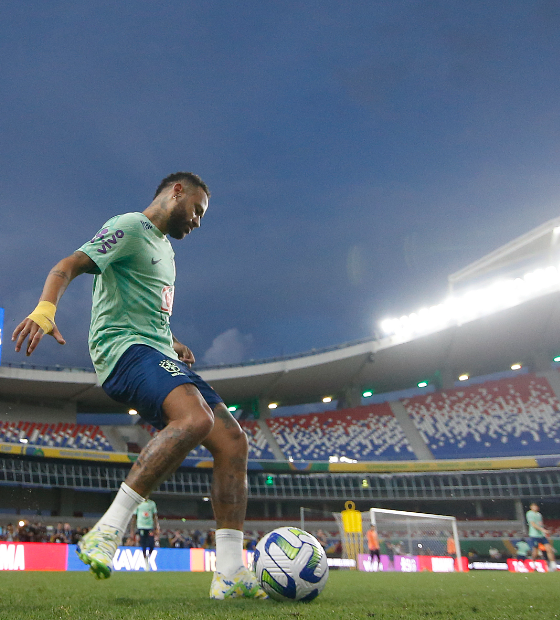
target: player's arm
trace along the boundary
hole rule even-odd
[[[29,356],[37,346],[44,334],[50,334],[61,344],[66,344],[54,321],[57,306],[59,301],[70,282],[77,276],[95,269],[96,265],[85,253],[78,251],[63,259],[53,267],[49,273],[45,282],[39,303],[33,312],[17,326],[12,335],[12,340],[16,340],[15,351],[19,352],[27,337],[28,339],[26,353]]]
[[[177,340],[174,335],[172,335],[173,341],[173,347],[179,358],[179,360],[185,363],[190,367],[195,362],[195,358],[193,353],[188,347]]]
[[[154,515],[154,535],[156,540],[159,540],[160,534],[160,526],[157,514],[156,512]]]

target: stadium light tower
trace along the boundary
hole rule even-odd
[[[556,218],[515,239],[448,277],[449,295],[439,304],[422,308],[410,314],[382,320],[379,325],[383,335],[405,341],[421,335],[436,332],[454,326],[458,326],[505,309],[514,307],[526,301],[560,290],[560,218]],[[532,269],[523,273],[530,258]],[[463,291],[455,292],[456,285],[463,287]],[[511,277],[515,271],[520,275]],[[485,279],[486,283],[481,283],[481,278]]]

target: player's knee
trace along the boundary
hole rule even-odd
[[[214,425],[214,417],[210,408],[206,404],[202,405],[193,410],[191,409],[177,424],[186,430],[188,430],[189,434],[197,438],[200,442],[204,440],[212,430]]]
[[[247,436],[238,423],[229,412],[224,405],[220,404],[214,409],[214,413],[216,420],[219,425],[219,434],[213,438],[211,451],[238,456],[243,458],[247,458],[249,444]]]
[[[195,426],[196,426],[198,436],[201,438],[201,441],[209,435],[212,430],[214,426],[214,417],[212,412],[210,408],[206,406],[201,408],[196,418]]]
[[[248,438],[246,434],[243,430],[239,428],[239,430],[235,433],[233,439],[232,437],[232,442],[235,442],[237,453],[240,455],[247,455],[249,446]]]

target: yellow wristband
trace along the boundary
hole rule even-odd
[[[56,312],[56,305],[47,301],[40,301],[32,313],[27,317],[36,323],[43,330],[46,335],[53,331],[55,314]]]

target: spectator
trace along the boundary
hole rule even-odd
[[[6,530],[5,540],[8,542],[14,542],[18,541],[17,533],[16,532],[14,527],[12,523],[8,523]]]
[[[498,549],[494,547],[490,547],[489,550],[489,555],[491,559],[496,560],[500,560],[502,557],[502,555]]]
[[[182,530],[177,529],[169,540],[171,547],[176,548],[186,548],[186,541],[181,531]]]
[[[71,544],[73,535],[73,532],[71,527],[69,523],[65,523],[63,527],[63,530],[64,542]]]
[[[202,547],[201,542],[202,533],[201,533],[198,529],[193,532],[192,541],[193,539],[193,547],[198,548]]]
[[[323,548],[326,548],[327,544],[327,539],[326,535],[322,529],[319,529],[317,532],[316,538]]]

